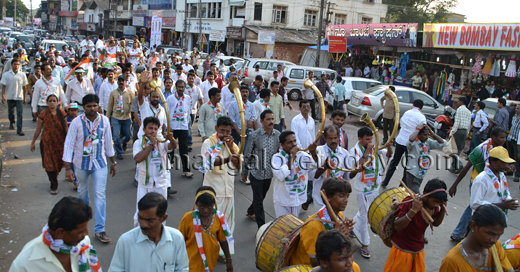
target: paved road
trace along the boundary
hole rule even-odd
[[[4,155],[3,170],[0,181],[0,257],[0,271],[7,271],[12,261],[21,250],[24,244],[40,234],[53,205],[63,196],[76,196],[72,184],[64,181],[64,170],[60,176],[59,193],[56,197],[49,194],[49,183],[46,175],[41,166],[40,153],[30,153],[29,147],[36,124],[31,122],[29,105],[24,106],[24,130],[27,136],[21,137],[16,135],[15,131],[8,130],[7,110],[5,105],[0,105],[0,131]],[[111,244],[102,244],[91,235],[93,244],[98,250],[102,267],[108,269],[117,240],[120,235],[132,228],[136,202],[136,187],[132,184],[135,171],[131,148],[124,155],[124,161],[119,161],[116,177],[108,179],[107,190],[107,211],[106,230],[112,239]],[[236,180],[235,185],[236,228],[234,233],[236,254],[234,258],[235,271],[256,271],[255,262],[255,243],[256,223],[245,217],[246,211],[252,200],[252,189]],[[454,245],[448,238],[469,200],[468,185],[469,177],[461,184],[456,198],[450,198],[448,206],[450,215],[446,217],[442,225],[434,230],[433,236],[429,229],[425,236],[431,241],[426,247],[426,271],[438,271],[443,257]],[[179,192],[168,199],[169,204],[167,226],[177,227],[183,214],[192,209],[196,189],[202,184],[202,174],[195,170],[193,179],[182,177],[180,171],[172,171],[172,182]],[[382,271],[390,249],[373,233],[370,248],[372,256],[370,260],[363,259],[358,252],[353,256],[363,271]],[[503,237],[507,239],[519,233],[520,223],[517,212],[510,212],[508,227]],[[357,129],[364,124],[359,122],[357,117],[351,117],[345,126],[350,140],[350,146],[354,145],[357,139]],[[444,170],[429,170],[427,178],[439,177],[451,186],[456,176]],[[348,218],[354,217],[357,211],[356,195],[352,194],[345,213]],[[273,219],[274,211],[271,191],[265,201],[267,220]],[[198,154],[201,144],[201,139],[195,136],[192,156]],[[402,171],[398,170],[392,179],[389,187],[397,186]],[[519,197],[518,185],[509,177],[512,194]],[[311,204],[309,210],[300,214],[300,218],[304,220],[313,213],[314,208]],[[287,120],[291,120],[299,111],[286,111]],[[219,263],[214,271],[225,271],[225,266]],[[16,190],[3,187],[11,184],[17,184]],[[93,218],[90,224],[90,230],[93,235],[92,227],[95,223]],[[293,104],[296,110],[298,105]]]

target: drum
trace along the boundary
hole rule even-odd
[[[312,270],[312,267],[307,265],[293,265],[295,266],[290,266],[276,272],[308,272]]]
[[[409,195],[402,186],[397,188],[389,189],[381,193],[372,203],[369,208],[368,215],[368,219],[370,223],[371,228],[374,233],[381,236],[381,229],[380,224],[384,217],[391,211],[392,199],[394,195],[397,195],[398,200],[401,201]]]
[[[256,260],[256,265],[259,270],[266,272],[270,272],[277,271],[282,268],[287,266],[290,260],[291,255],[295,251],[299,241],[299,231],[304,222],[298,218],[291,214],[287,214],[276,219],[269,224],[266,224],[261,227],[257,233]]]

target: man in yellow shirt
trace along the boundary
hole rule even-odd
[[[513,268],[513,269],[518,270],[520,269],[520,234],[519,234],[505,242],[502,246],[505,250],[507,257]]]
[[[316,266],[320,265],[316,257],[316,242],[320,233],[326,230],[337,229],[346,236],[352,231],[354,223],[352,219],[348,219],[344,218],[342,212],[347,206],[349,196],[352,191],[350,184],[345,180],[337,178],[327,178],[320,189],[324,190],[330,204],[334,213],[340,222],[337,225],[331,222],[335,221],[330,217],[326,206],[319,210],[319,212],[311,216],[306,220],[306,224],[300,229],[300,240],[296,250],[291,258],[290,265],[296,265],[300,264],[307,265]]]
[[[226,257],[226,271],[233,271],[232,260],[229,247],[234,241],[224,215],[217,208],[215,190],[209,186],[203,186],[198,189],[196,193],[194,209],[184,215],[180,223],[178,230],[183,234],[189,259],[189,271],[196,272],[204,272],[207,266],[210,272],[215,268],[217,260],[219,256],[219,243]],[[199,248],[203,248],[202,252]]]

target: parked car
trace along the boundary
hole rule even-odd
[[[321,81],[321,75],[325,73],[329,75],[331,79],[336,78],[337,72],[331,69],[325,68],[306,66],[293,65],[285,68],[284,72],[284,76],[289,79],[288,85],[286,87],[288,98],[290,100],[298,100],[302,98],[304,89],[303,85],[305,80],[307,79],[310,71],[314,72],[313,82]],[[269,80],[270,76],[265,80]]]
[[[29,35],[34,34],[34,31],[32,30],[25,30],[24,29],[23,34]]]
[[[55,48],[58,52],[60,52],[64,49],[61,48],[65,45],[69,46],[68,45],[65,41],[55,40],[46,40],[42,41],[41,46],[44,50],[46,53],[49,49],[51,44],[54,44]]]
[[[252,58],[248,59],[245,59],[245,63],[242,67],[241,73],[243,76],[243,83],[250,84],[254,81],[253,74],[256,65],[259,65],[260,71],[262,72],[262,76],[268,80],[271,76],[273,71],[276,70],[278,65],[282,65],[282,69],[285,69],[285,67],[296,65],[292,62],[274,59],[269,59]]]
[[[240,61],[245,61],[241,58],[229,56],[219,56],[209,60],[212,63],[216,63],[218,68],[220,64],[220,60],[224,60],[224,68],[221,72],[224,76],[229,71],[229,67],[231,64],[231,60],[233,60],[233,64],[235,64]],[[196,72],[198,76],[203,76],[203,66],[201,65],[200,64]],[[206,59],[202,60],[203,61]]]
[[[498,99],[496,98],[488,98],[483,101],[486,106],[484,110],[488,115],[488,119],[494,120],[495,116],[499,110],[497,106]],[[506,100],[506,108],[510,114],[510,116],[512,112],[514,116],[516,104],[518,104],[518,101],[512,100]]]
[[[356,92],[361,92],[374,86],[381,85],[382,85],[382,83],[376,80],[364,78],[356,77],[342,77],[342,83],[345,87],[346,97],[347,99],[351,99],[352,94]]]
[[[380,100],[388,86],[389,85],[377,85],[361,92],[353,92],[351,100],[347,105],[347,109],[349,113],[359,116],[366,112],[376,125],[382,128],[382,117],[383,109],[380,103]],[[445,114],[445,111],[450,112],[454,110],[449,106],[445,106],[440,103],[424,92],[412,88],[401,86],[395,86],[396,91],[395,92],[399,102],[401,117],[407,110],[412,108],[414,100],[419,99],[423,101],[424,105],[421,111],[428,119],[435,119],[437,116]]]
[[[10,33],[9,38],[13,38],[15,39],[18,37],[16,36],[23,35],[23,33],[21,32],[16,32],[14,31]]]

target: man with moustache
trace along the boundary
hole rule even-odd
[[[156,271],[189,271],[189,260],[186,249],[184,237],[177,229],[162,225],[168,217],[166,213],[168,204],[167,200],[162,195],[152,192],[145,195],[138,203],[138,216],[139,226],[123,234],[119,239],[116,246],[108,272],[118,272],[122,271],[129,272]]]
[[[118,84],[115,80],[115,74],[114,70],[108,70],[107,73],[107,78],[108,80],[103,82],[101,85],[99,92],[100,104],[100,108],[104,111],[105,115],[108,108],[108,102],[112,91],[117,89],[118,88]]]
[[[182,80],[178,80],[175,84],[176,90],[175,94],[167,99],[167,103],[170,115],[170,125],[174,136],[179,142],[179,151],[183,168],[183,172],[182,175],[189,178],[193,177],[193,174],[190,170],[188,158],[188,151],[189,123],[191,119],[190,115],[191,111],[191,97],[185,94],[186,83]]]
[[[62,88],[62,86],[57,78],[52,77],[52,69],[49,64],[44,64],[41,66],[43,76],[35,83],[31,100],[31,103],[33,118],[36,118],[41,111],[47,109],[47,102],[46,100],[49,95],[53,94],[57,96],[67,110],[68,106],[68,101]]]
[[[299,149],[294,131],[282,131],[279,137],[279,141],[281,146],[278,153],[274,154],[271,160],[272,167],[274,188],[273,195],[274,207],[277,218],[287,214],[292,214],[298,217],[301,208],[301,204],[305,203],[307,199],[307,188],[309,177],[311,170],[316,168],[316,163],[311,156],[307,153],[299,150]],[[311,144],[308,150],[312,153],[316,151],[316,144]]]
[[[244,108],[245,113],[246,129],[246,134],[249,135],[249,131],[255,130],[258,128],[255,120],[257,119],[256,114],[255,108],[251,102],[246,99],[249,95],[249,88],[244,85],[240,90]],[[230,108],[228,111],[228,116],[232,119],[234,123],[232,133],[232,137],[234,138],[234,142],[238,145],[241,141],[241,129],[243,124],[241,122],[240,111],[237,102],[230,104]],[[249,137],[246,137],[246,143]]]
[[[246,216],[257,222],[258,229],[265,223],[265,217],[263,205],[263,201],[270,187],[273,174],[271,169],[272,165],[268,162],[268,158],[272,158],[278,151],[280,131],[274,129],[274,114],[271,110],[267,109],[260,114],[260,119],[261,125],[259,129],[252,132],[249,136],[244,154],[244,164],[242,172],[242,180],[248,180],[246,165],[258,165],[249,171],[249,178],[253,192],[253,201],[247,211]]]
[[[330,125],[326,127],[325,126],[323,135],[325,136],[326,144],[316,147],[316,152],[310,152],[316,162],[319,168],[310,173],[313,180],[312,198],[314,201],[314,207],[317,213],[324,205],[320,192],[321,188],[325,179],[330,178],[341,178],[346,180],[350,180],[349,172],[340,171],[337,167],[345,169],[352,169],[352,159],[348,151],[339,145],[339,131],[337,127],[333,125]]]
[[[82,98],[88,94],[95,94],[92,83],[88,80],[85,80],[83,76],[85,71],[80,67],[75,70],[76,78],[72,79],[67,86],[65,94],[68,102],[71,103],[77,103],[81,105]],[[55,76],[52,77],[60,81],[60,79]],[[80,113],[81,111],[84,109],[80,109]],[[54,75],[54,71],[53,74]]]
[[[339,140],[339,146],[343,148],[348,150],[348,136],[346,132],[342,127],[344,123],[346,117],[346,113],[345,112],[340,110],[337,110],[332,112],[331,117],[332,124],[338,128],[339,128],[340,135]],[[325,135],[322,135],[318,141],[317,145],[320,146],[326,144],[326,142]]]
[[[126,79],[121,76],[117,79],[118,88],[110,93],[106,115],[111,121],[113,133],[113,139],[118,159],[123,160],[123,152],[126,151],[128,142],[132,137],[130,128],[131,122],[131,117],[130,106],[135,94],[125,86]],[[120,137],[121,133],[123,137]]]
[[[90,240],[88,236],[88,224],[92,217],[92,208],[79,199],[74,197],[64,197],[54,206],[49,216],[47,224],[43,229],[41,235],[27,243],[20,253],[12,263],[9,271],[15,272],[22,271],[39,271],[43,272],[60,271],[81,271],[80,266],[85,266],[94,271],[100,271],[101,269],[94,247],[90,245]]]
[[[102,115],[98,114],[98,108],[99,98],[94,94],[89,94],[83,97],[82,102],[85,113],[72,121],[65,140],[63,158],[66,178],[69,182],[73,182],[76,174],[78,186],[78,197],[88,205],[90,203],[89,198],[89,176],[92,176],[95,201],[95,214],[96,224],[94,227],[95,235],[101,242],[106,243],[111,241],[105,231],[106,207],[106,196],[107,166],[106,155],[110,158],[111,163],[110,170],[112,177],[116,175],[116,162],[114,158],[114,151],[112,143],[112,134],[109,119]],[[74,163],[75,175],[71,168],[71,163]]]
[[[296,138],[298,147],[302,149],[307,148],[310,144],[314,142],[315,136],[315,121],[308,115],[311,109],[309,100],[301,100],[299,103],[300,114],[294,117],[291,123],[291,128],[295,133]]]
[[[224,105],[220,103],[221,97],[221,90],[215,87],[208,91],[209,101],[204,103],[199,110],[199,123],[198,128],[200,133],[202,137],[202,141],[204,141],[208,138],[215,133],[215,129],[218,119],[222,116],[227,116],[227,114]],[[207,76],[210,77],[211,73]]]

